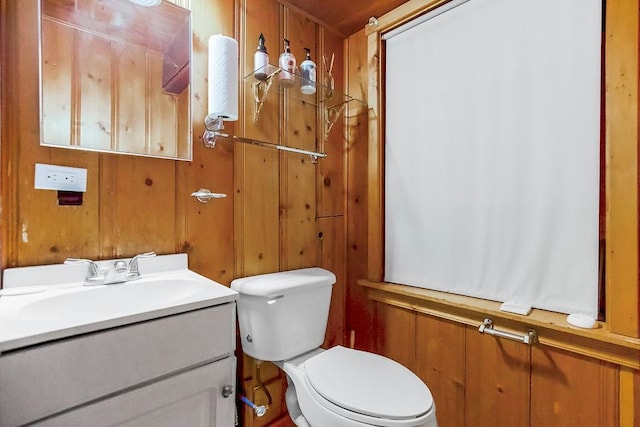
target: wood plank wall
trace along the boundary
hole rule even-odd
[[[44,147],[39,146],[37,0],[0,0],[2,15],[2,120],[1,159],[2,185],[1,214],[2,236],[0,240],[2,268],[63,262],[66,257],[101,259],[125,257],[152,250],[160,254],[186,252],[193,270],[227,286],[235,277],[320,265],[333,271],[339,279],[333,291],[326,346],[345,343],[346,254],[344,126],[337,125],[328,139],[323,138],[324,116],[312,105],[276,94],[265,103],[257,124],[253,123],[253,95],[244,84],[240,84],[240,121],[225,123],[227,133],[329,153],[329,157],[314,165],[309,157],[223,141],[213,149],[205,148],[201,141],[207,105],[207,39],[214,34],[232,35],[239,40],[241,77],[253,70],[253,58],[259,33],[264,32],[272,63],[276,63],[282,48],[281,38],[291,38],[292,49],[299,61],[304,60],[304,47],[309,47],[320,67],[322,53],[336,56],[335,74],[337,90],[345,88],[343,38],[275,0],[191,0],[193,41],[191,100],[193,141],[193,162],[187,162]],[[33,190],[34,166],[35,162],[87,168],[88,184],[82,206],[58,206],[55,191]],[[244,426],[262,426],[278,420],[280,426],[289,424],[284,403],[285,379],[276,367],[267,363],[260,365],[261,379],[271,393],[273,402],[267,418],[255,419],[250,411],[242,411],[241,418]],[[265,399],[256,382],[257,364],[245,357],[240,357],[239,390],[260,403]],[[226,193],[229,197],[201,204],[189,194],[203,187],[215,192]]]

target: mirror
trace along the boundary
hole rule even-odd
[[[155,6],[143,6],[128,0],[40,0],[40,81],[41,145],[57,147],[185,160],[191,160],[192,154],[190,83],[191,79],[191,12],[166,0]]]

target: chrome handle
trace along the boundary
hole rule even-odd
[[[127,280],[134,280],[140,278],[140,273],[138,263],[140,258],[156,257],[156,253],[152,251],[150,252],[143,253],[135,256],[130,260],[127,268],[125,274]]]
[[[73,258],[67,258],[64,262],[64,264],[70,264],[87,263],[89,267],[85,280],[85,285],[98,285],[103,284],[105,279],[105,275],[98,266],[95,261],[89,259]]]
[[[223,198],[227,197],[227,195],[222,193],[213,193],[208,189],[201,188],[198,191],[191,193],[191,196],[196,197],[197,200],[202,203],[207,203],[210,199],[215,198]]]
[[[480,325],[478,330],[480,333],[513,340],[529,345],[532,345],[538,342],[538,336],[536,330],[530,329],[526,335],[520,335],[509,332],[494,329],[494,325],[492,319],[485,318],[482,324]]]
[[[222,392],[221,393],[224,398],[228,398],[229,397],[233,394],[234,390],[232,385],[226,385],[222,388]]]
[[[113,267],[116,273],[125,273],[127,270],[127,263],[123,260],[118,260],[113,263]]]

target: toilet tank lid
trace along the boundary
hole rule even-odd
[[[291,293],[320,287],[333,285],[336,281],[336,276],[331,272],[321,268],[315,267],[251,276],[236,279],[231,282],[231,288],[242,294],[255,296],[272,297],[276,295]]]

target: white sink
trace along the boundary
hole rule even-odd
[[[186,254],[159,256],[139,261],[142,279],[116,284],[92,286],[82,286],[82,280],[88,266],[46,266],[19,268],[6,270],[4,276],[4,288],[19,295],[0,296],[0,353],[48,341],[75,335],[152,319],[234,301],[238,294],[227,287],[188,270]],[[36,285],[38,292],[28,293]],[[69,279],[64,275],[68,267]],[[20,296],[20,289],[27,291]]]

